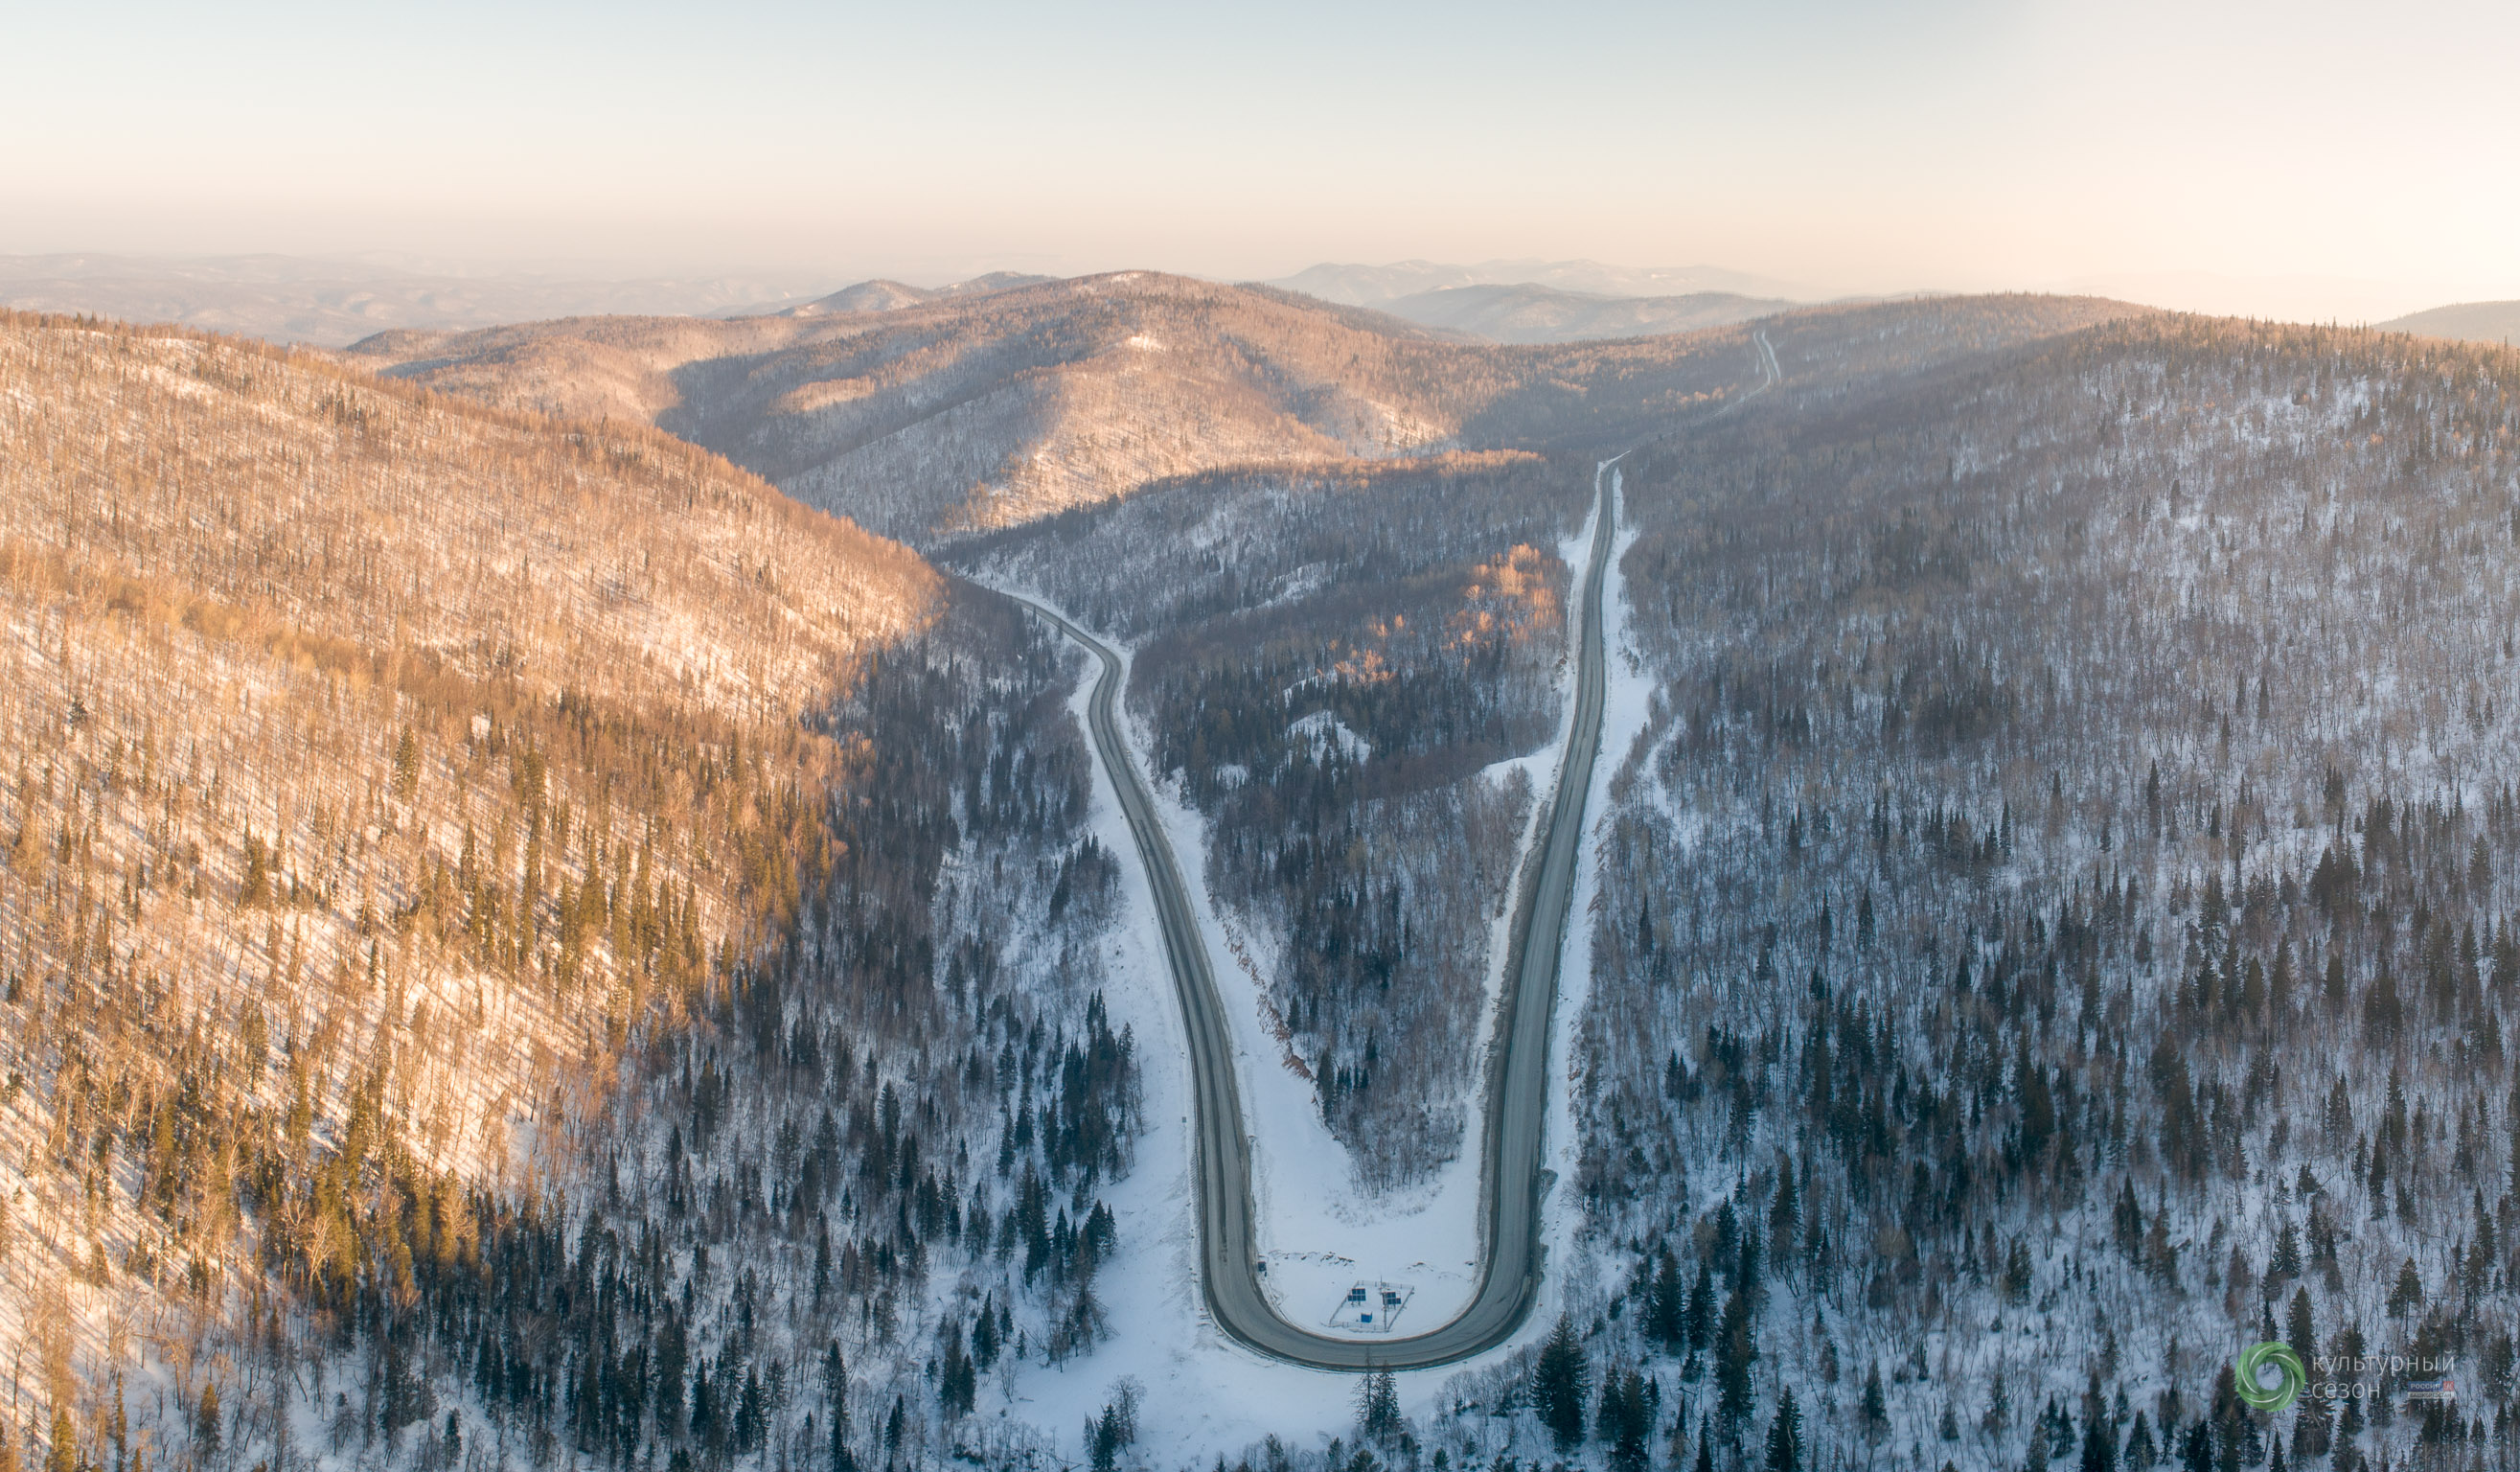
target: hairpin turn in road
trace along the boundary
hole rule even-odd
[[[1407,1369],[1456,1361],[1503,1343],[1527,1318],[1542,1280],[1540,1231],[1552,1018],[1603,710],[1603,580],[1616,524],[1618,476],[1609,460],[1597,468],[1595,528],[1584,580],[1575,708],[1559,765],[1545,841],[1524,868],[1485,1093],[1480,1278],[1471,1304],[1456,1317],[1422,1334],[1368,1341],[1328,1336],[1289,1322],[1275,1311],[1260,1285],[1255,1248],[1249,1140],[1236,1078],[1233,1034],[1182,873],[1117,720],[1115,707],[1125,665],[1114,650],[1050,607],[1012,594],[1096,656],[1102,667],[1088,703],[1091,742],[1113,786],[1149,882],[1187,1037],[1194,1096],[1195,1180],[1201,1242],[1201,1276],[1209,1311],[1224,1333],[1260,1353],[1305,1365],[1333,1370]]]

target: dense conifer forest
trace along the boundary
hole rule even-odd
[[[1641,538],[1625,567],[1655,697],[1602,839],[1594,1001],[1584,1029],[1583,1255],[1601,1274],[1521,1390],[1553,1440],[1517,1439],[1524,1460],[1591,1446],[1613,1466],[2510,1466],[2520,1105],[2505,1045],[2520,971],[2513,916],[2520,807],[2509,727],[2520,500],[2508,354],[2369,334],[2173,319],[2100,328],[1951,371],[1854,386],[1786,386],[1631,463]],[[2262,1416],[2233,1396],[2230,1358],[2253,1339],[2287,1340],[2320,1385],[2363,1389]],[[2454,1375],[2456,1402],[2408,1409],[2408,1383]],[[1568,1398],[1570,1356],[1597,1387],[1581,1418]],[[1518,1388],[1490,1376],[1490,1409]]]
[[[0,1467],[854,1472],[949,1465],[1299,1471],[2513,1466],[2520,1180],[2520,773],[2511,755],[2520,609],[2520,360],[2489,347],[2006,297],[1812,309],[1670,341],[1477,351],[1272,294],[1104,279],[1017,300],[1014,338],[949,342],[969,302],[870,328],[573,326],[492,334],[421,373],[496,408],[227,341],[54,319],[0,320],[0,1346],[12,1358]],[[988,585],[1032,589],[1130,649],[1125,713],[1251,993],[1369,1201],[1403,1197],[1472,1148],[1490,977],[1565,712],[1571,574],[1598,460],[1626,449],[1614,699],[1642,727],[1607,750],[1558,1077],[1573,1098],[1543,1311],[1517,1346],[1454,1370],[1320,1379],[1354,1424],[1193,1452],[1141,1435],[1171,1409],[1109,1370],[1108,1265],[1137,1250],[1113,1203],[1152,1170],[1148,1059],[1180,1040],[1118,973],[1137,855],[1102,847],[1075,702],[1085,663]],[[966,581],[654,429],[542,417],[608,351],[648,416],[787,469],[931,539]],[[1348,395],[1231,399],[1181,442],[1140,443],[1192,380],[1148,364],[1289,363]],[[2246,1405],[2231,1358],[2259,1339],[2294,1347],[2313,1392],[2272,1414]],[[947,381],[1057,421],[912,412]],[[1096,1406],[1083,1427],[1027,1417],[1072,1371]],[[2439,1365],[2456,1398],[2408,1401]]]

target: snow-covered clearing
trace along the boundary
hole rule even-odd
[[[1310,742],[1316,761],[1326,752],[1335,750],[1345,759],[1360,763],[1371,759],[1372,747],[1371,742],[1348,726],[1329,710],[1321,710],[1300,718],[1287,726],[1287,734]]]

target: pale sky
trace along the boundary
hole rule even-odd
[[[2170,0],[1791,0],[1645,4],[1008,4],[556,3],[116,5],[0,1],[0,252],[400,253],[451,264],[562,260],[613,273],[766,268],[940,280],[999,266],[1065,273],[1134,265],[1231,278],[1282,275],[1316,261],[1582,256],[1634,265],[1714,264],[1837,292],[2228,280],[2363,316],[2462,299],[2520,298],[2519,4]]]

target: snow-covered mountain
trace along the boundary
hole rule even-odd
[[[1314,307],[1269,294],[1140,272],[936,295],[914,301],[878,285],[843,298],[889,310],[835,309],[716,322],[668,317],[546,323],[461,335],[385,334],[353,346],[347,360],[445,391],[573,415],[650,420],[754,469],[798,497],[893,533],[921,539],[1006,525],[1172,476],[1240,462],[1324,461],[1396,453],[1443,441],[1459,425],[1464,392],[1444,370],[1442,344],[1400,320]]]
[[[920,288],[884,278],[861,282],[822,298],[780,310],[772,315],[801,316],[887,311],[951,298],[971,296],[1047,282],[1057,278],[1000,270],[938,288]]]
[[[1230,287],[1142,271],[968,293],[877,310],[736,319],[618,318],[539,323],[461,335],[386,333],[354,345],[343,361],[494,404],[591,418],[641,418],[726,455],[805,501],[926,546],[1127,494],[1173,478],[1248,465],[1336,465],[1466,449],[1611,442],[1651,433],[1676,406],[1742,388],[1749,340],[1718,333],[1529,348],[1476,344],[1393,317],[1266,288]],[[2098,319],[2130,308],[2090,299],[2021,298],[1890,311],[1884,348],[1924,351]]]
[[[5,1102],[0,1111],[0,1336],[26,1348],[46,1401],[51,1455],[210,1456],[218,1446],[361,1445],[410,1425],[446,1365],[412,1337],[447,1269],[474,1273],[505,1232],[618,1184],[621,1107],[667,1041],[707,1040],[864,843],[830,814],[872,764],[839,703],[864,696],[871,661],[954,625],[952,602],[922,561],[645,425],[561,425],[444,399],[232,339],[14,315],[0,318],[0,719],[10,775],[0,803]],[[341,1422],[324,1377],[382,1373]],[[311,1382],[266,1372],[269,1354],[312,1358]],[[363,1351],[327,1347],[364,1323]]]

